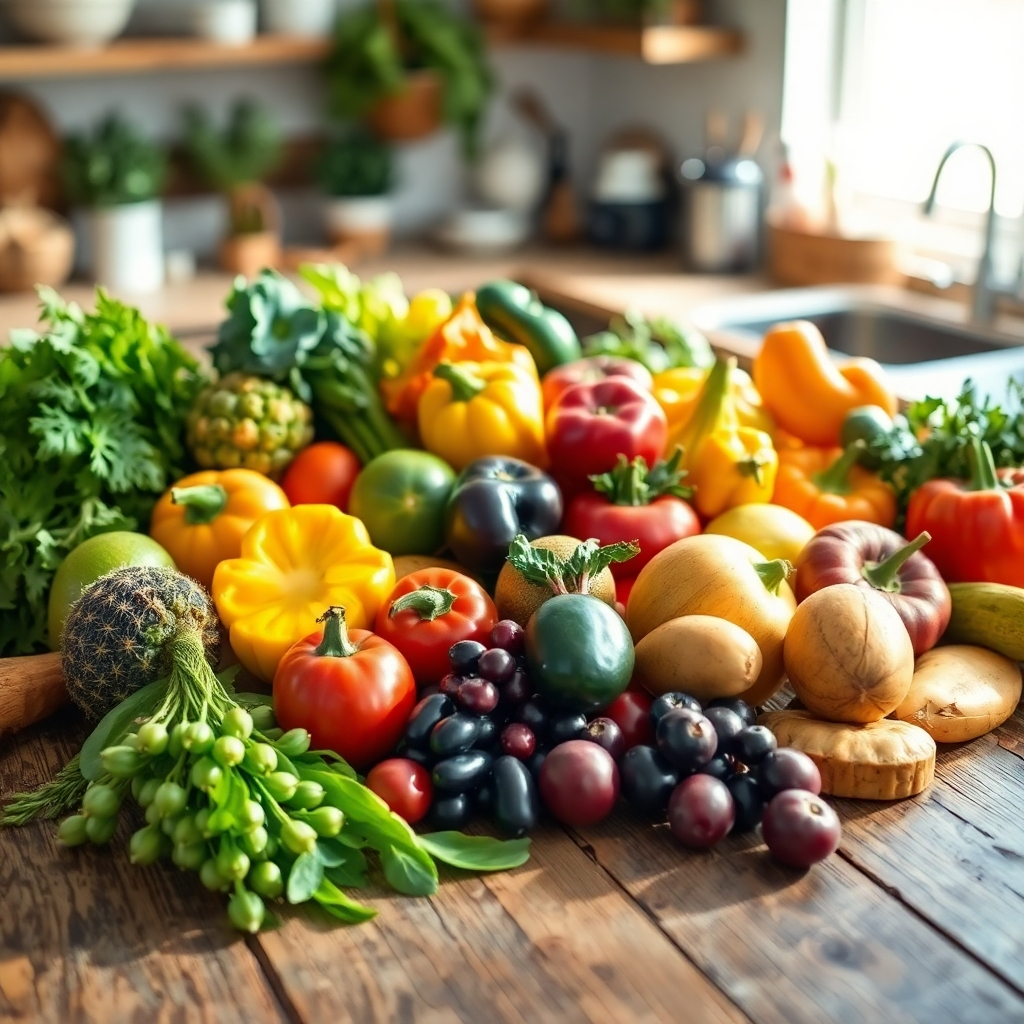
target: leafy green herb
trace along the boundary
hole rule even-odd
[[[278,165],[283,151],[281,130],[276,120],[267,109],[250,99],[242,99],[235,103],[224,131],[218,131],[203,108],[195,105],[187,107],[183,113],[185,149],[196,170],[214,188],[226,191],[241,185],[259,182]]]
[[[688,474],[678,467],[683,454],[682,448],[677,448],[670,460],[658,460],[649,470],[645,458],[638,456],[630,462],[623,454],[619,454],[616,467],[608,472],[589,477],[596,492],[605,495],[612,504],[627,506],[646,506],[659,497],[669,495],[685,499],[692,497],[693,489],[682,485],[681,481]]]
[[[520,534],[511,542],[508,558],[513,567],[531,584],[548,587],[556,594],[589,594],[589,581],[613,562],[624,562],[636,556],[640,549],[638,541],[621,542],[600,547],[598,540],[590,539],[579,544],[572,554],[564,559],[548,549],[532,546],[524,535]]]
[[[346,135],[329,141],[320,159],[317,170],[322,187],[328,195],[339,197],[381,196],[389,191],[392,181],[392,163],[391,152],[388,146],[365,131],[353,131]]]
[[[652,374],[676,367],[710,367],[715,360],[709,344],[702,334],[693,328],[683,328],[664,317],[649,320],[636,310],[627,310],[624,316],[613,316],[607,330],[585,338],[582,342],[585,356],[608,355],[632,359],[643,364]]]
[[[286,894],[289,903],[295,904],[308,901],[314,894],[324,879],[324,864],[317,852],[304,852],[298,856],[292,865],[288,875]]]
[[[46,323],[42,335],[30,330],[12,332],[10,347],[0,349],[0,656],[31,652],[45,645],[48,592],[53,573],[65,556],[82,541],[101,532],[133,529],[147,522],[156,499],[170,481],[185,473],[187,458],[183,443],[185,415],[206,381],[197,363],[162,327],[152,325],[136,310],[97,290],[96,311],[86,314],[76,304],[66,304],[52,289],[40,288],[41,316]]]
[[[418,841],[435,859],[461,869],[475,871],[494,871],[509,870],[524,864],[529,858],[530,840],[526,838],[517,840],[500,841],[488,836],[473,836],[454,831],[442,831],[420,836]]]

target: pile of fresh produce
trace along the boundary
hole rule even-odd
[[[527,836],[545,816],[584,829],[625,805],[696,850],[756,829],[773,855],[797,869],[832,855],[841,841],[838,813],[823,797],[889,800],[916,796],[933,781],[938,743],[968,742],[1001,725],[1020,702],[1024,653],[1024,566],[1015,537],[1024,530],[1024,416],[1015,390],[1002,408],[965,389],[958,403],[918,402],[901,415],[880,366],[867,359],[835,365],[813,324],[781,324],[769,330],[749,376],[692,332],[630,314],[581,344],[567,320],[518,283],[496,280],[457,300],[433,291],[407,299],[393,274],[363,282],[340,266],[304,269],[315,299],[275,272],[235,284],[212,357],[221,379],[208,383],[165,335],[106,298],[89,318],[47,299],[53,330],[0,356],[0,422],[0,488],[18,517],[0,521],[1,570],[14,582],[0,643],[41,640],[49,573],[65,557],[50,592],[50,643],[61,643],[65,683],[76,704],[99,724],[78,757],[48,785],[7,804],[4,825],[75,811],[58,831],[66,845],[111,840],[119,807],[132,799],[145,815],[128,848],[135,863],[167,857],[212,889],[230,891],[229,916],[239,929],[258,930],[274,901],[316,901],[347,922],[373,913],[348,895],[377,870],[396,891],[421,896],[437,887],[436,860],[479,871],[514,867],[527,859]],[[271,697],[235,691],[231,672],[216,674],[222,628],[246,679],[271,686]],[[116,419],[118,458],[101,441],[107,416]],[[128,517],[150,515],[150,539],[132,533]],[[51,503],[40,473],[61,482]],[[460,834],[469,825],[502,838]]]

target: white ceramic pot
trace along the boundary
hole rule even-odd
[[[327,200],[325,214],[328,233],[334,242],[356,242],[368,253],[382,252],[386,249],[390,236],[394,200],[388,195],[357,197],[332,197]]]
[[[255,0],[206,0],[192,10],[193,31],[198,37],[225,45],[244,45],[252,40],[256,34],[257,20],[257,9]]]
[[[338,11],[338,0],[261,0],[263,29],[266,33],[312,38],[327,36],[332,32]]]
[[[3,7],[10,21],[19,32],[33,40],[79,47],[97,47],[118,36],[127,25],[135,0],[7,0]]]
[[[156,290],[163,284],[164,274],[162,219],[162,203],[157,199],[92,211],[93,274],[97,283],[116,292],[144,292]]]

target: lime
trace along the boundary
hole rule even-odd
[[[97,535],[83,542],[71,551],[58,568],[50,591],[48,620],[49,640],[52,649],[57,650],[66,617],[71,606],[79,597],[84,589],[111,570],[126,566],[164,567],[175,568],[175,563],[163,547],[146,535],[127,531],[115,531]]]

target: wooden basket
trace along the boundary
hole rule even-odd
[[[881,284],[899,284],[903,276],[897,268],[898,243],[891,239],[879,238],[850,238],[831,233],[815,233],[797,230],[769,221],[767,226],[768,264],[771,277],[780,284],[797,286],[842,283]]]
[[[74,235],[68,223],[51,211],[36,207],[0,209],[0,292],[32,291],[37,284],[58,286],[68,278],[72,267],[74,251]]]

